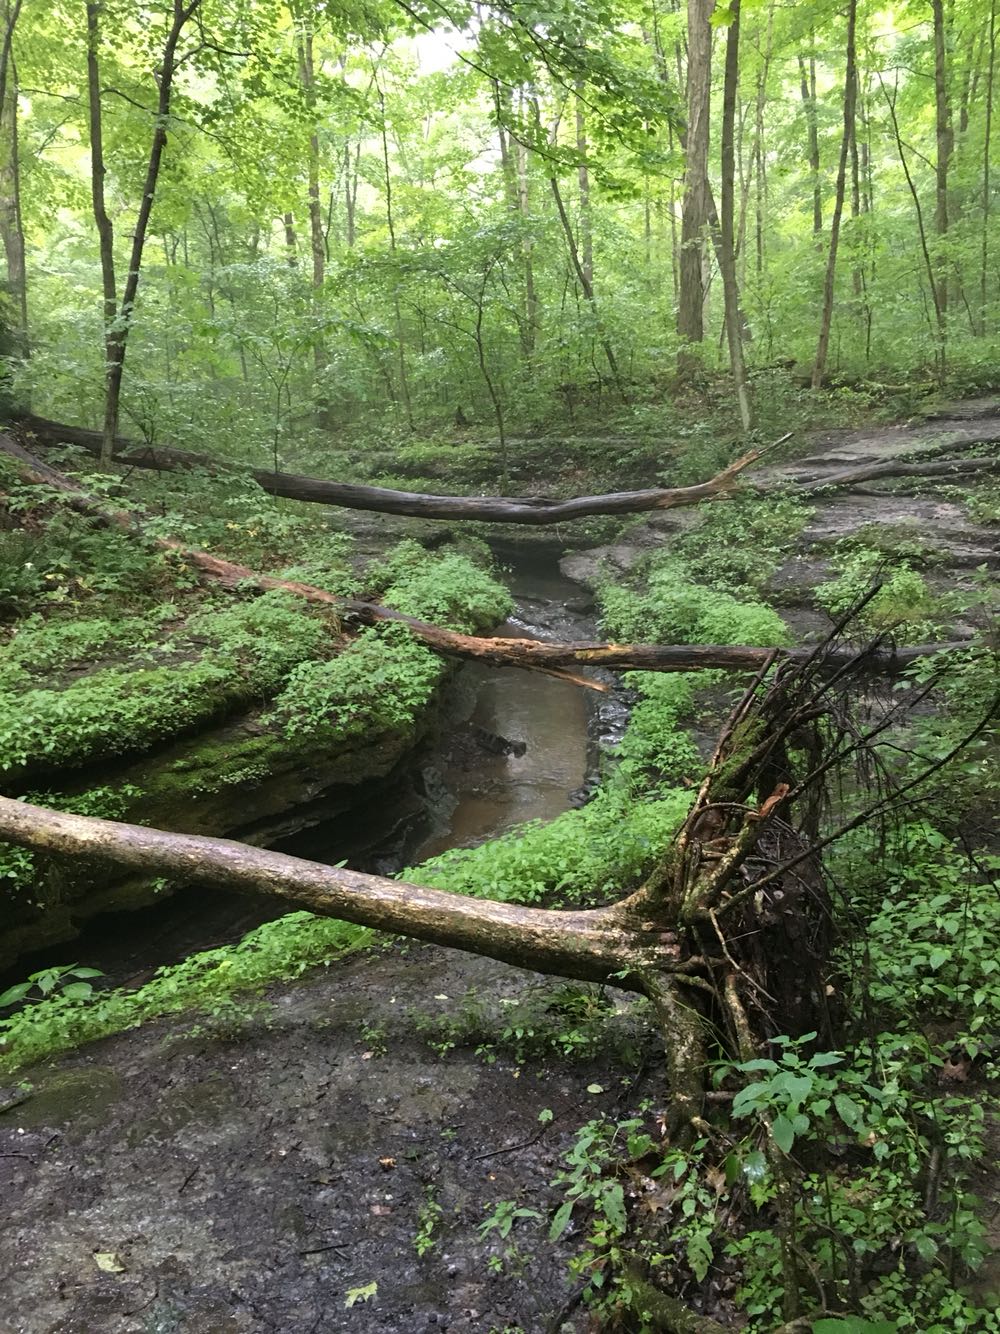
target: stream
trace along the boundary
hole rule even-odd
[[[595,774],[601,746],[619,738],[628,712],[620,694],[599,695],[548,675],[464,664],[444,687],[436,707],[437,719],[427,739],[386,777],[351,789],[335,788],[304,809],[289,811],[289,823],[300,826],[269,845],[290,855],[387,876],[452,848],[475,846],[529,819],[549,820],[584,799]],[[21,958],[0,982],[7,986],[39,968],[76,962],[102,969],[102,985],[141,986],[159,967],[180,961],[192,953],[238,940],[248,930],[284,912],[270,897],[237,896],[221,891],[192,886],[147,909],[96,916],[75,940]],[[516,604],[510,618],[495,633],[549,639],[589,638],[595,634],[589,593],[559,573],[557,548],[531,546],[527,550],[513,545],[497,550]]]

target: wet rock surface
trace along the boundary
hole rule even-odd
[[[35,1087],[29,1099],[0,1114],[0,1186],[7,1213],[0,1279],[4,1300],[0,1328],[13,1334],[135,1334],[177,1330],[200,1334],[424,1331],[545,1331],[574,1289],[565,1269],[566,1249],[546,1241],[546,1215],[561,1198],[547,1186],[574,1129],[600,1111],[626,1115],[635,1074],[609,1049],[593,1067],[533,1062],[522,1067],[502,1055],[491,1064],[466,1046],[438,1058],[418,1033],[420,1015],[447,1019],[471,985],[501,1014],[504,1000],[560,985],[504,966],[426,947],[350,960],[268,997],[266,1003],[188,1031],[178,1022],[110,1039],[28,1075]],[[478,1229],[497,1201],[525,1203],[544,1216],[516,1224],[507,1241]],[[433,1214],[432,1245],[418,1256],[416,1237]],[[374,1282],[378,1289],[366,1300],[350,1297]],[[560,1329],[584,1329],[570,1317]],[[598,1077],[605,1093],[587,1092]]]

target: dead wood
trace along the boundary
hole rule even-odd
[[[262,489],[276,496],[346,508],[438,520],[468,520],[536,526],[542,526],[585,517],[636,513],[694,505],[731,494],[741,473],[763,455],[763,449],[752,449],[706,482],[679,488],[655,488],[560,500],[546,497],[459,497],[406,492],[256,468],[166,446],[149,446],[119,439],[114,455],[115,462],[129,466],[165,471],[191,467],[220,471],[239,472],[252,476]],[[24,414],[18,419],[22,427],[42,445],[71,443],[99,456],[101,434]]]
[[[499,666],[541,671],[597,691],[607,691],[607,685],[579,674],[579,669],[594,668],[675,672],[715,669],[757,672],[776,656],[791,662],[805,662],[813,656],[813,650],[731,645],[639,645],[581,641],[556,643],[523,638],[472,636],[440,627],[376,603],[340,598],[314,586],[267,575],[171,539],[147,537],[151,545],[176,553],[212,580],[228,587],[245,586],[286,591],[335,613],[342,628],[385,623],[404,624],[417,639],[439,653]],[[13,459],[26,480],[57,490],[73,508],[99,523],[142,536],[142,515],[114,509],[86,492],[68,477],[47,465],[9,437],[0,434],[0,452]],[[880,646],[862,657],[867,671],[894,675],[922,656],[961,646],[957,643],[938,643],[901,648]],[[856,651],[850,647],[830,648],[824,660],[829,667],[840,668],[857,660]]]
[[[193,468],[249,474],[267,492],[275,496],[339,507],[427,519],[543,526],[586,517],[639,513],[688,506],[731,497],[740,486],[762,496],[784,491],[804,498],[824,491],[847,488],[870,480],[903,477],[962,477],[995,470],[1000,464],[998,456],[957,460],[941,459],[937,450],[923,459],[893,459],[854,465],[833,472],[793,473],[780,481],[746,482],[741,475],[767,451],[751,450],[708,481],[685,487],[644,489],[560,500],[547,497],[462,497],[433,495],[339,482],[304,475],[256,468],[165,445],[144,445],[119,437],[114,456],[115,461],[126,466],[163,471]],[[17,420],[30,437],[43,446],[71,443],[99,456],[101,433],[24,413]],[[999,436],[983,430],[981,440],[956,442],[955,451],[963,451],[978,443],[994,443]],[[767,448],[772,449],[790,439],[790,433]]]

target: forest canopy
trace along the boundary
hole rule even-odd
[[[669,3],[581,0],[560,7],[443,5],[378,0],[364,6],[224,0],[28,4],[2,0],[0,15],[3,133],[0,137],[0,227],[9,278],[4,314],[16,361],[14,394],[48,416],[98,426],[105,420],[105,381],[125,380],[110,423],[132,437],[191,446],[229,436],[239,457],[275,461],[316,426],[379,431],[480,421],[503,437],[511,425],[572,416],[604,396],[637,414],[679,366],[688,375],[732,365],[749,424],[755,377],[788,366],[819,384],[827,377],[897,385],[950,373],[973,382],[995,364],[1000,285],[992,162],[996,7],[958,0],[883,4]]]

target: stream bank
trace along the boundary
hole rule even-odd
[[[482,960],[418,945],[342,963],[270,992],[265,1005],[200,1023],[161,1023],[96,1044],[36,1072],[34,1097],[0,1116],[5,1193],[21,1200],[3,1275],[17,1299],[7,1308],[15,1334],[148,1334],[152,1331],[371,1331],[447,1329],[462,1334],[544,1333],[588,1328],[564,1265],[581,1234],[570,1231],[558,1245],[546,1241],[545,1221],[563,1194],[549,1185],[577,1126],[601,1112],[618,1121],[661,1092],[656,1049],[623,1041],[635,1016],[625,1007],[580,1065],[565,1065],[550,1048],[522,1067],[496,1039],[508,1004],[530,994],[560,1004],[565,987]],[[535,1210],[544,1218],[516,1222],[506,1243],[479,1228],[503,1200]],[[727,1316],[737,1276],[720,1264],[711,1281],[712,1314]],[[990,1216],[995,1177],[980,1186]],[[94,1255],[115,1257],[114,1272],[101,1269]],[[416,1240],[429,1232],[430,1246],[418,1256]]]

